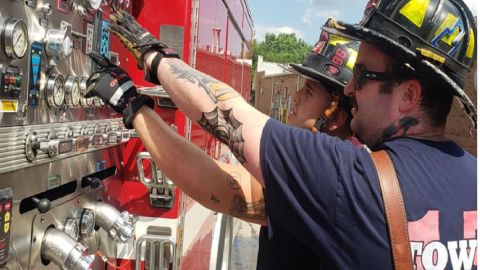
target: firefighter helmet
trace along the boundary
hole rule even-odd
[[[465,77],[473,64],[476,53],[475,35],[476,37],[475,21],[469,9],[462,0],[370,0],[366,7],[363,19],[358,24],[352,25],[339,22],[328,25],[342,33],[354,36],[367,42],[374,44],[388,54],[400,59],[411,65],[417,72],[440,88],[448,90],[454,95],[458,96],[471,120],[476,124],[476,108],[463,90]]]
[[[328,91],[333,92],[337,92],[342,96],[344,87],[353,75],[353,67],[355,63],[359,47],[359,40],[341,33],[333,33],[327,30],[323,30],[320,35],[319,39],[314,46],[311,53],[305,57],[302,64],[290,64],[293,72],[305,78],[320,82],[325,85]],[[328,24],[331,19],[328,19],[326,24]]]

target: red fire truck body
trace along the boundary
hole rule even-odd
[[[248,101],[250,96],[251,74],[251,64],[245,61],[252,58],[253,23],[245,0],[188,0],[166,1],[145,0],[143,1],[134,1],[131,12],[137,18],[138,22],[165,43],[179,51],[184,61],[199,70],[230,85]],[[107,191],[112,204],[139,217],[136,226],[141,226],[143,220],[150,220],[144,224],[159,226],[168,219],[173,220],[176,227],[173,233],[177,247],[177,263],[184,269],[220,269],[218,260],[228,260],[228,256],[222,256],[229,253],[230,246],[222,243],[225,239],[214,239],[215,229],[223,232],[226,228],[231,231],[232,221],[203,207],[177,189],[175,189],[175,204],[170,210],[151,206],[149,199],[149,190],[138,179],[136,160],[138,153],[146,150],[138,138],[132,138],[124,147],[122,179],[108,182]],[[179,134],[187,138],[215,159],[221,159],[226,162],[233,160],[227,148],[207,133],[175,107],[158,106],[154,109],[167,122],[176,128]],[[138,87],[154,87],[143,79],[143,72],[137,68],[137,63],[126,51],[116,37],[111,39],[111,50],[120,52],[120,65],[126,69]],[[125,269],[132,267],[135,259],[124,255],[124,259],[119,256],[112,263]],[[151,177],[149,164],[145,164],[145,177]],[[226,235],[227,243],[233,239],[231,233]],[[161,36],[164,28],[166,32],[167,38]]]

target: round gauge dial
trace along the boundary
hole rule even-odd
[[[91,107],[93,104],[93,97],[91,98],[87,98],[84,96],[87,88],[87,78],[84,77],[80,79],[80,88],[81,96],[80,102],[83,107]]]
[[[61,53],[65,56],[63,57],[69,57],[71,54],[73,50],[73,43],[72,38],[68,35],[66,35],[63,41],[63,47],[62,45],[63,52]]]
[[[70,31],[66,30],[54,29],[50,29],[46,31],[45,38],[44,37],[45,49],[46,52],[49,57],[59,57],[68,58],[71,54],[73,50],[73,40]]]
[[[64,101],[65,97],[64,80],[62,75],[58,75],[53,74],[49,78],[46,85],[46,92],[47,102],[50,107],[58,107],[62,105]]]
[[[67,104],[71,107],[75,107],[79,105],[81,96],[80,89],[80,83],[77,77],[72,76],[68,76],[65,83],[65,88],[66,100]]]
[[[6,23],[4,30],[4,44],[5,44],[4,48],[6,55],[10,57],[21,58],[26,54],[28,47],[28,31],[26,25],[22,20],[17,19],[13,19]]]
[[[102,3],[102,0],[84,0],[85,5],[88,9],[93,10],[98,10],[100,7]]]

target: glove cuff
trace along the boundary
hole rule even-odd
[[[158,67],[160,64],[162,58],[176,58],[180,59],[179,54],[174,49],[166,47],[156,47],[151,49],[154,50],[158,52],[155,56],[152,62],[150,69],[148,69],[145,65],[144,68],[144,79],[154,84],[159,85],[160,85],[160,83],[157,76]]]
[[[133,129],[132,121],[136,113],[139,109],[145,105],[153,109],[155,104],[154,100],[149,96],[145,95],[140,95],[132,100],[123,111],[123,122],[126,128],[129,129]]]

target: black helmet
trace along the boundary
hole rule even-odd
[[[431,82],[459,97],[470,119],[476,124],[476,108],[463,90],[465,77],[473,64],[476,53],[475,35],[476,37],[475,21],[470,11],[462,0],[370,0],[366,7],[364,16],[360,23],[351,25],[340,22],[329,25],[342,33],[355,36],[360,39],[374,44],[388,54],[403,60]]]
[[[327,90],[332,94],[340,97],[342,106],[347,109],[348,114],[350,111],[348,97],[344,96],[343,89],[346,84],[351,78],[353,73],[353,69],[358,53],[360,43],[357,39],[341,33],[333,33],[327,30],[323,30],[320,35],[319,39],[313,48],[311,53],[306,56],[302,64],[290,64],[291,68],[289,70],[305,78],[320,82],[324,85]],[[328,19],[325,25],[329,24],[330,19]]]

